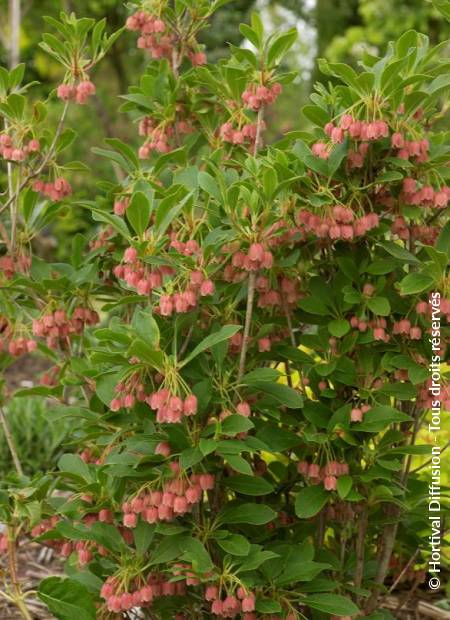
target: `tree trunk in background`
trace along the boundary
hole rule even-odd
[[[20,58],[20,37],[21,11],[20,0],[9,0],[9,9],[10,31],[9,61],[9,65],[11,69],[19,64]]]

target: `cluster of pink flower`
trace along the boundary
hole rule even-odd
[[[421,410],[425,410],[432,409],[433,405],[432,404],[437,398],[429,391],[432,386],[432,379],[430,378],[422,385],[420,387],[418,391],[416,402],[417,407]],[[450,411],[450,384],[444,379],[441,385],[440,393],[441,409],[444,411]]]
[[[64,101],[74,101],[80,105],[84,105],[89,97],[96,93],[96,88],[93,82],[89,80],[83,80],[76,85],[64,84],[59,85],[57,89],[57,97]]]
[[[213,474],[192,474],[188,477],[177,477],[167,483],[162,490],[157,490],[142,494],[130,501],[123,504],[122,509],[124,526],[128,528],[136,528],[140,516],[146,522],[151,524],[163,521],[171,521],[178,516],[183,516],[191,511],[194,505],[199,503],[202,497],[203,491],[214,489],[215,479]]]
[[[357,168],[363,168],[365,157],[367,153],[369,146],[368,142],[363,142],[358,145],[357,150],[353,149],[349,149],[347,156],[348,165],[350,169]],[[315,156],[325,160],[328,159],[332,151],[332,143],[327,143],[320,141],[312,144],[311,151]]]
[[[138,11],[127,19],[126,26],[129,30],[138,32],[142,35],[138,38],[137,45],[139,49],[145,49],[149,51],[154,59],[166,58],[171,59],[173,52],[174,37],[168,32],[167,24],[158,16],[142,11]],[[205,53],[196,49],[192,48],[186,51],[186,57],[190,60],[193,66],[198,66],[206,64],[207,60]]]
[[[170,142],[175,136],[179,136],[183,134],[187,134],[192,132],[192,127],[185,121],[177,121],[176,123],[168,125],[163,123],[158,124],[155,120],[150,117],[146,117],[139,123],[139,134],[148,138],[144,145],[140,147],[138,154],[141,159],[148,159],[152,151],[160,153],[169,153],[172,149]]]
[[[259,352],[269,352],[271,349],[273,344],[281,342],[287,337],[289,333],[287,329],[281,329],[276,333],[272,333],[257,339],[257,345]],[[229,351],[233,354],[237,354],[241,352],[243,341],[243,334],[240,331],[231,337],[229,341]],[[267,307],[275,305],[281,305],[281,299],[280,294],[276,291],[269,291],[269,293],[274,293],[270,300],[264,299],[264,304],[257,304],[261,307]],[[249,337],[249,344],[253,342],[253,337]]]
[[[60,201],[72,194],[72,188],[69,182],[61,177],[52,182],[46,182],[40,179],[39,179],[34,182],[32,187],[34,191],[40,193],[56,202]]]
[[[146,400],[150,408],[157,411],[157,421],[160,423],[177,423],[181,421],[184,416],[192,416],[196,414],[198,405],[196,396],[192,393],[183,400],[179,397],[172,394],[166,387],[150,395]]]
[[[15,273],[26,273],[30,269],[31,265],[31,257],[30,257],[23,254],[16,257],[5,255],[0,257],[0,275],[4,275],[7,280],[12,279]]]
[[[283,303],[289,306],[296,304],[300,298],[301,294],[298,289],[300,283],[297,279],[285,277],[279,278],[276,289],[272,287],[268,279],[264,276],[259,276],[256,281],[256,289],[258,293],[258,299],[257,306],[260,308],[264,308],[283,305]]]
[[[58,383],[60,370],[59,366],[55,365],[41,375],[40,380],[40,384],[45,386],[52,387],[56,386]]]
[[[35,526],[32,529],[30,533],[32,537],[39,537],[54,529],[60,520],[58,516],[55,515],[48,519],[45,519]],[[64,557],[69,557],[74,548],[73,544],[71,542],[60,539],[46,539],[44,543],[47,546],[53,549],[59,553]]]
[[[349,467],[347,463],[342,463],[335,461],[330,461],[323,467],[317,464],[310,464],[306,461],[300,461],[297,466],[297,469],[299,473],[310,480],[314,484],[318,484],[322,482],[325,489],[330,491],[337,489],[337,478],[344,475],[348,475],[349,471]]]
[[[371,408],[371,406],[365,403],[364,403],[356,407],[351,408],[350,417],[351,422],[362,422],[363,420],[364,414],[368,412]]]
[[[3,333],[3,337],[0,338],[0,351],[2,351],[4,347],[7,343],[7,349],[8,353],[14,357],[18,357],[25,354],[34,352],[37,348],[37,344],[34,340],[21,337],[13,339],[11,339],[7,342],[7,339]]]
[[[138,252],[134,247],[130,247],[125,250],[123,258],[125,265],[117,265],[113,271],[114,275],[119,279],[123,279],[129,287],[135,289],[140,295],[148,295],[154,288],[158,288],[162,286],[164,276],[170,276],[174,274],[174,269],[169,266],[162,266],[156,269],[149,269],[143,261],[138,260]]]
[[[258,132],[258,127],[257,123],[250,123],[243,125],[240,129],[235,128],[231,122],[227,122],[222,124],[219,130],[220,138],[225,142],[235,145],[243,145],[247,143],[251,146],[253,146],[257,138]],[[264,121],[260,121],[260,130],[263,131],[266,126]]]
[[[431,317],[432,315],[432,305],[425,301],[421,301],[417,303],[415,310],[416,309],[417,314],[424,315]],[[450,323],[450,299],[441,298],[440,303],[440,314],[446,317],[446,321]]]
[[[169,596],[184,596],[186,593],[186,582],[182,580],[175,582],[168,582],[162,575],[156,574],[150,574],[143,585],[141,580],[133,585],[130,590],[123,591],[120,587],[120,583],[118,579],[114,577],[109,577],[104,583],[100,592],[101,597],[105,600],[109,611],[117,613],[127,611],[134,608],[150,606],[153,600],[160,597]],[[180,613],[177,618],[185,618]]]
[[[445,208],[450,200],[450,187],[444,186],[436,190],[430,185],[424,185],[419,189],[417,181],[413,178],[408,177],[403,180],[403,186],[402,197],[405,203],[409,205],[417,205],[434,208]]]
[[[200,247],[198,243],[195,239],[190,239],[186,242],[183,242],[178,239],[176,232],[172,232],[170,236],[170,247],[174,249],[180,253],[186,256],[192,256],[198,254],[200,251]]]
[[[282,87],[280,83],[275,83],[268,87],[263,85],[251,84],[242,94],[242,100],[247,108],[253,111],[258,111],[263,106],[273,104],[282,91]]]
[[[358,169],[363,167],[365,158],[369,147],[369,145],[367,142],[359,143],[357,150],[349,149],[347,157],[347,162],[350,169]]]
[[[408,159],[414,156],[416,163],[422,163],[428,160],[429,143],[427,139],[425,139],[414,141],[407,141],[400,132],[394,132],[391,137],[391,146],[399,151],[396,154],[397,157],[403,159]]]
[[[434,246],[439,234],[440,230],[437,226],[419,225],[408,225],[403,216],[397,216],[390,227],[393,234],[398,236],[401,240],[408,240],[410,239],[419,241],[425,244]]]
[[[125,196],[119,200],[115,200],[113,209],[115,215],[122,216],[124,215],[130,203],[130,201],[129,197]]]
[[[373,212],[365,215],[359,218],[355,218],[354,212],[347,207],[341,206],[334,206],[331,215],[320,216],[312,213],[306,209],[300,209],[296,214],[296,219],[297,223],[301,229],[308,233],[313,233],[322,238],[328,238],[332,240],[350,240],[362,236],[379,225],[379,216]]]
[[[98,231],[96,236],[91,238],[89,242],[89,249],[92,250],[102,249],[106,251],[112,251],[115,247],[112,239],[116,233],[111,226],[106,226],[105,228]]]
[[[137,45],[139,49],[145,49],[149,51],[153,58],[157,59],[165,57],[170,59],[172,55],[173,45],[173,37],[169,34],[165,34],[167,27],[164,21],[157,16],[143,11],[139,11],[129,17],[126,22],[126,26],[129,30],[142,33],[138,40]]]
[[[162,316],[171,316],[173,312],[182,313],[187,313],[197,306],[198,294],[199,292],[202,297],[214,294],[215,288],[214,283],[209,279],[205,279],[197,291],[193,286],[184,291],[175,293],[171,295],[166,294],[161,296],[159,302],[159,307],[154,311]]]
[[[392,329],[392,333],[395,335],[403,335],[412,340],[420,340],[422,336],[422,329],[418,326],[412,326],[410,321],[407,319],[403,319],[399,321],[394,321]]]
[[[378,317],[368,322],[368,326],[372,328],[374,340],[386,342],[386,343],[390,341],[390,335],[386,331],[387,325],[387,321],[382,317]]]
[[[238,251],[233,254],[231,264],[234,269],[241,269],[248,272],[255,271],[262,269],[271,269],[273,266],[273,254],[269,251],[265,249],[262,243],[256,242],[250,245],[247,254],[241,251]]]
[[[339,125],[335,125],[331,122],[327,123],[324,128],[325,133],[330,138],[333,143],[342,143],[346,135],[351,139],[357,141],[372,141],[389,136],[389,126],[384,120],[377,120],[370,122],[361,121],[353,118],[350,114],[344,114],[339,121]]]
[[[128,378],[126,382],[119,382],[115,387],[116,396],[111,401],[110,406],[110,410],[114,412],[119,411],[121,408],[130,409],[135,405],[136,401],[141,402],[145,402],[147,398],[147,394],[145,392],[145,387],[141,380],[139,373],[135,373]]]
[[[6,160],[17,162],[22,162],[30,155],[39,152],[41,147],[39,140],[35,139],[30,140],[27,145],[20,147],[14,146],[13,141],[10,135],[4,133],[0,135],[0,157],[2,157]]]
[[[32,325],[33,333],[36,337],[45,337],[48,348],[56,348],[59,340],[64,340],[73,335],[81,335],[86,326],[96,325],[99,321],[99,316],[97,312],[89,308],[79,307],[75,308],[70,319],[67,315],[65,310],[61,309],[57,310],[38,319],[34,320]]]
[[[250,620],[257,617],[252,613],[255,609],[256,598],[254,593],[246,590],[242,587],[238,587],[235,595],[229,594],[223,599],[218,586],[214,585],[208,585],[205,589],[204,597],[206,601],[211,602],[211,613],[217,616],[225,618],[234,618],[243,612],[245,620]]]
[[[54,514],[51,518],[45,519],[31,529],[31,537],[38,537],[55,528],[59,521],[59,517]]]
[[[361,332],[366,332],[369,326],[367,321],[363,319],[361,319],[353,315],[350,319],[350,324],[352,328],[356,329]]]

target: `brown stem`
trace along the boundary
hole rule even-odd
[[[356,562],[354,582],[355,587],[360,588],[362,584],[364,571],[365,549],[365,541],[368,517],[366,508],[359,515],[357,536],[356,541]]]
[[[23,476],[23,471],[12,434],[11,433],[7,419],[3,409],[0,406],[0,422],[2,426],[8,446],[10,452],[14,463],[15,468],[19,476]]]
[[[33,620],[31,615],[24,601],[22,589],[17,573],[17,564],[15,540],[14,531],[12,526],[8,526],[8,565],[11,582],[14,592],[14,602],[25,620]]]
[[[414,562],[416,558],[419,553],[419,549],[417,549],[413,555],[407,563],[390,588],[389,589],[388,594],[391,594],[395,589],[400,582],[403,577],[410,567]]]
[[[389,565],[396,538],[398,526],[398,520],[400,512],[397,506],[391,506],[390,514],[393,518],[393,522],[386,526],[381,533],[378,540],[379,548],[377,559],[378,569],[373,583],[375,587],[373,592],[367,603],[365,610],[368,614],[376,610],[378,606],[379,589],[383,584],[388,572]]]
[[[249,275],[248,284],[248,292],[246,312],[244,331],[242,346],[239,365],[238,382],[239,383],[244,375],[246,359],[248,348],[250,331],[252,318],[256,283],[256,272],[252,271]]]
[[[182,345],[178,354],[178,358],[181,359],[185,353],[189,344],[190,341],[193,333],[194,325],[192,324],[189,329],[185,339]]]
[[[319,520],[317,534],[317,545],[319,549],[323,547],[324,540],[325,536],[325,514],[324,510],[322,510],[319,515]]]

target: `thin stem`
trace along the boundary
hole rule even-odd
[[[394,521],[384,528],[379,537],[379,550],[377,560],[378,569],[374,581],[374,590],[366,605],[365,611],[369,613],[373,612],[378,606],[379,589],[383,584],[389,569],[389,564],[396,538],[398,526],[398,520],[400,512],[396,506],[391,509],[390,513]]]
[[[186,351],[192,336],[194,327],[194,324],[192,324],[189,329],[185,339],[182,345],[178,354],[178,358],[181,359],[185,353]]]
[[[389,589],[388,594],[392,593],[400,582],[407,571],[414,562],[419,553],[419,549],[416,549],[415,553],[413,555],[407,563],[403,569]]]
[[[3,427],[4,432],[7,443],[14,463],[15,468],[19,476],[23,476],[23,470],[17,452],[14,440],[12,436],[6,416],[3,409],[0,406],[0,422]]]
[[[362,513],[359,514],[357,537],[356,542],[356,562],[354,583],[356,588],[360,588],[362,584],[364,571],[365,549],[365,540],[367,528],[367,511],[365,508]]]
[[[21,613],[25,620],[33,620],[31,615],[25,603],[21,586],[17,573],[17,565],[15,541],[14,531],[12,526],[8,526],[8,565],[10,577],[14,592],[14,603]]]
[[[258,151],[261,134],[263,120],[264,118],[264,106],[261,106],[261,107],[258,112],[256,134],[254,147],[254,151],[253,155],[256,156]]]
[[[240,382],[244,374],[249,341],[254,302],[256,283],[256,272],[252,271],[249,275],[248,284],[248,292],[245,322],[243,339],[241,352],[239,365],[239,369],[237,381]]]

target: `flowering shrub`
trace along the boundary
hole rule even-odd
[[[71,105],[87,104],[96,91],[89,72],[120,35],[105,36],[103,23],[63,16],[61,22],[49,21],[58,35],[44,35],[44,48],[68,70],[55,95],[65,102],[59,127],[50,128],[40,101],[27,111],[22,67],[0,73],[1,154],[6,164],[7,187],[2,206],[1,311],[3,368],[28,351],[53,361],[40,386],[15,393],[17,399],[37,392],[59,402],[56,413],[77,419],[76,454],[64,454],[56,472],[31,480],[18,476],[10,495],[1,497],[1,519],[9,525],[0,547],[9,557],[13,572],[18,539],[35,539],[66,557],[67,579],[44,579],[38,594],[57,618],[120,618],[138,607],[146,618],[228,618],[348,618],[362,614],[373,620],[392,617],[381,609],[385,581],[417,572],[426,560],[424,544],[414,566],[406,564],[427,533],[426,517],[417,510],[427,493],[427,484],[412,467],[412,456],[429,453],[429,446],[416,444],[433,399],[429,389],[429,363],[445,356],[450,308],[447,268],[450,247],[448,168],[448,149],[438,128],[441,97],[448,83],[447,67],[424,35],[407,31],[383,58],[367,55],[359,74],[346,65],[321,63],[331,83],[320,87],[303,113],[315,127],[309,134],[293,132],[272,146],[264,145],[265,114],[292,75],[280,72],[280,60],[296,39],[292,31],[266,37],[258,17],[240,28],[254,48],[231,49],[230,59],[210,67],[196,36],[223,1],[142,2],[129,17],[125,26],[137,34],[137,46],[150,56],[146,72],[123,98],[122,111],[129,115],[143,141],[138,152],[115,138],[94,152],[123,168],[123,182],[101,182],[102,195],[91,201],[76,202],[67,176],[82,165],[61,162],[61,154],[76,134],[65,126]],[[70,264],[49,263],[33,253],[35,237],[70,203],[88,210],[99,225],[92,238],[74,236]],[[26,619],[31,617],[13,574],[12,598]],[[440,300],[443,340],[428,337]],[[441,400],[448,409],[450,396],[444,383]]]

